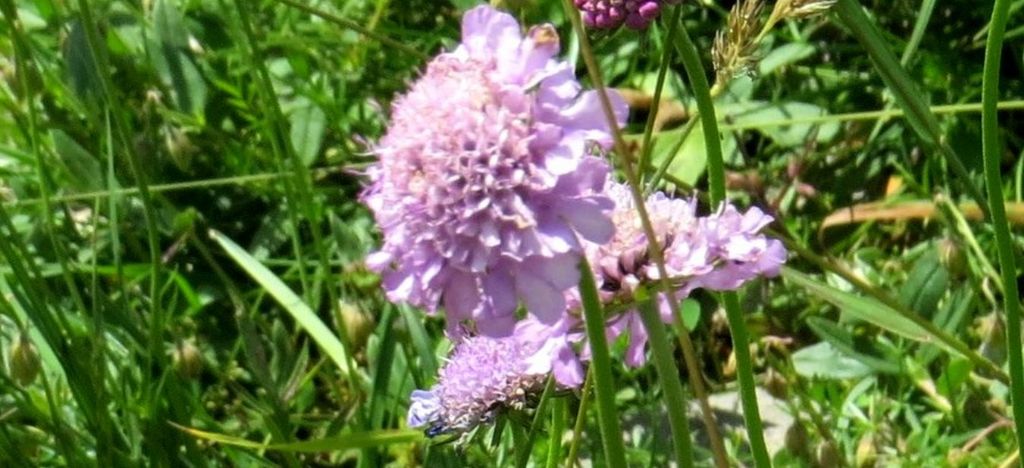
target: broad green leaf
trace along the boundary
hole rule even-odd
[[[734,103],[722,106],[721,120],[743,128],[754,128],[777,144],[784,147],[800,147],[813,138],[816,141],[823,142],[833,139],[838,132],[840,125],[836,122],[817,124],[797,123],[789,125],[778,125],[793,121],[798,121],[828,115],[825,109],[811,104],[796,102],[773,103],[764,101],[749,101],[740,103]]]
[[[180,48],[184,48],[188,46],[188,32],[184,25],[184,17],[175,5],[173,0],[156,0],[153,7],[151,20],[153,24],[155,34],[160,42],[164,45]]]
[[[774,49],[762,58],[758,64],[758,75],[767,75],[784,66],[797,62],[813,55],[816,49],[813,45],[805,42],[796,42],[792,43],[788,43]]]
[[[64,43],[63,50],[64,62],[67,67],[70,84],[72,89],[79,99],[87,103],[102,96],[102,88],[96,62],[90,50],[86,32],[81,22],[77,19],[71,21],[67,39]]]
[[[793,367],[799,375],[809,378],[846,379],[854,379],[873,374],[871,368],[856,359],[850,357],[841,352],[828,342],[822,342],[799,350],[792,354]]]
[[[425,379],[433,379],[439,364],[435,353],[431,346],[431,340],[423,324],[423,318],[421,313],[406,305],[396,305],[402,316],[407,328],[415,350],[419,359],[417,370]]]
[[[972,363],[968,360],[963,358],[957,358],[949,361],[943,374],[938,378],[936,383],[939,391],[947,398],[954,400],[964,385],[968,380],[973,367]]]
[[[309,166],[315,162],[320,150],[326,127],[326,115],[317,104],[305,98],[301,98],[296,101],[297,105],[289,116],[290,126],[290,138],[294,149],[304,165]]]
[[[701,316],[701,309],[699,301],[691,298],[688,298],[681,301],[679,313],[681,314],[683,323],[687,329],[691,332],[695,330]]]
[[[681,146],[679,140],[682,135],[682,131],[663,132],[654,142],[651,159],[652,165],[659,168],[666,158],[673,158],[666,172],[683,182],[692,186],[704,175],[707,165],[707,153],[702,126],[698,123],[686,137]],[[724,134],[722,143],[724,156],[727,161],[734,159],[737,152],[737,146],[734,136]]]
[[[359,384],[367,384],[367,378],[359,369],[350,367],[350,359],[344,347],[338,338],[302,300],[275,275],[247,252],[227,237],[215,230],[211,230],[210,235],[225,251],[228,255],[275,299],[312,338],[322,350],[350,380],[357,379]]]

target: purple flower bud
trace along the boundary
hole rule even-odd
[[[620,27],[624,24],[631,29],[643,29],[649,26],[651,22],[657,18],[666,5],[679,3],[680,0],[575,0],[574,4],[580,10],[584,23],[589,27],[601,29],[612,29]]]

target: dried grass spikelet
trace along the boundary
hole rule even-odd
[[[774,7],[771,16],[776,21],[784,19],[797,19],[806,18],[823,14],[826,12],[835,4],[836,0],[779,0]]]
[[[720,88],[733,78],[739,75],[753,73],[757,62],[756,52],[759,37],[759,33],[762,29],[761,14],[764,5],[761,0],[744,0],[734,5],[730,12],[727,25],[724,31],[719,31],[714,41],[712,53],[713,65],[716,72],[715,87]]]
[[[744,0],[734,5],[730,12],[726,29],[717,34],[714,42],[712,56],[716,74],[715,88],[719,91],[735,76],[753,74],[759,58],[756,54],[758,45],[767,33],[780,21],[787,19],[801,19],[823,14],[833,6],[836,0],[777,0],[767,20],[762,21],[761,16],[763,5],[762,0]]]

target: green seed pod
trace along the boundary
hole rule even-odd
[[[808,434],[803,424],[799,420],[795,420],[786,431],[784,437],[784,447],[793,455],[800,458],[806,458],[808,455]]]
[[[821,442],[818,446],[816,452],[816,466],[823,468],[831,468],[840,466],[842,456],[837,446],[832,442],[826,440]]]
[[[855,456],[855,466],[865,468],[875,466],[877,459],[877,450],[873,435],[867,434],[859,440]]]
[[[788,397],[788,383],[783,375],[774,369],[769,368],[764,377],[764,388],[775,398],[782,400],[786,400]]]
[[[181,129],[168,127],[165,134],[165,144],[171,159],[178,168],[183,171],[188,171],[195,156],[198,152],[198,148],[193,143],[187,132]]]
[[[175,369],[181,378],[186,379],[193,379],[199,376],[203,367],[202,357],[201,352],[192,340],[184,340],[177,345],[172,353],[172,362]]]
[[[39,355],[36,348],[26,335],[23,333],[10,349],[9,366],[10,375],[20,386],[26,386],[32,383],[38,375],[41,369],[41,364]]]
[[[339,302],[339,314],[348,342],[353,348],[354,352],[360,350],[365,346],[367,339],[374,329],[375,325],[372,317],[355,304],[343,300]]]
[[[937,249],[940,262],[950,273],[953,277],[960,277],[967,271],[967,260],[962,248],[957,241],[949,237],[945,237],[936,244]]]

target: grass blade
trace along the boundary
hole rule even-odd
[[[972,183],[967,170],[959,156],[943,141],[942,132],[937,119],[931,112],[923,97],[924,95],[911,79],[883,38],[877,27],[863,11],[857,0],[838,0],[834,7],[839,18],[868,53],[883,81],[893,94],[899,106],[905,110],[907,121],[925,143],[938,149],[948,161],[972,198],[981,205],[984,205],[984,198],[979,189]]]
[[[612,373],[608,344],[606,340],[604,314],[591,268],[585,259],[581,259],[580,264],[581,276],[580,285],[587,336],[592,355],[590,369],[594,376],[594,390],[601,438],[607,466],[615,468],[628,466],[625,459],[622,432],[614,399],[616,389]]]
[[[1002,149],[996,104],[998,100],[1001,57],[1010,2],[1006,0],[996,0],[989,25],[989,33],[986,45],[982,92],[982,135],[985,179],[1003,286],[1007,344],[1011,382],[1011,397],[1018,448],[1024,447],[1024,358],[1021,347],[1020,302],[1017,279],[1016,253],[1005,211],[1001,173],[1001,161]]]
[[[912,321],[902,316],[899,312],[880,302],[845,292],[824,284],[790,268],[784,266],[783,271],[784,278],[806,289],[813,294],[841,309],[845,314],[870,323],[891,332],[912,340],[938,345],[951,352],[960,354]]]
[[[352,367],[346,351],[338,338],[304,302],[280,279],[242,248],[220,232],[211,229],[209,236],[217,242],[234,261],[241,267],[275,299],[311,337],[350,381],[354,380],[362,384],[368,383],[367,377],[357,369]]]
[[[654,300],[648,299],[639,303],[640,316],[649,336],[649,341],[663,395],[666,411],[668,415],[671,428],[676,460],[680,467],[693,467],[693,450],[689,425],[686,413],[686,401],[674,359],[671,343]]]
[[[172,426],[194,437],[216,443],[252,449],[288,452],[317,453],[385,446],[394,444],[415,442],[423,438],[423,432],[414,430],[392,430],[345,434],[340,436],[314,440],[280,444],[265,444],[238,437],[217,433],[205,431],[168,422]]]

